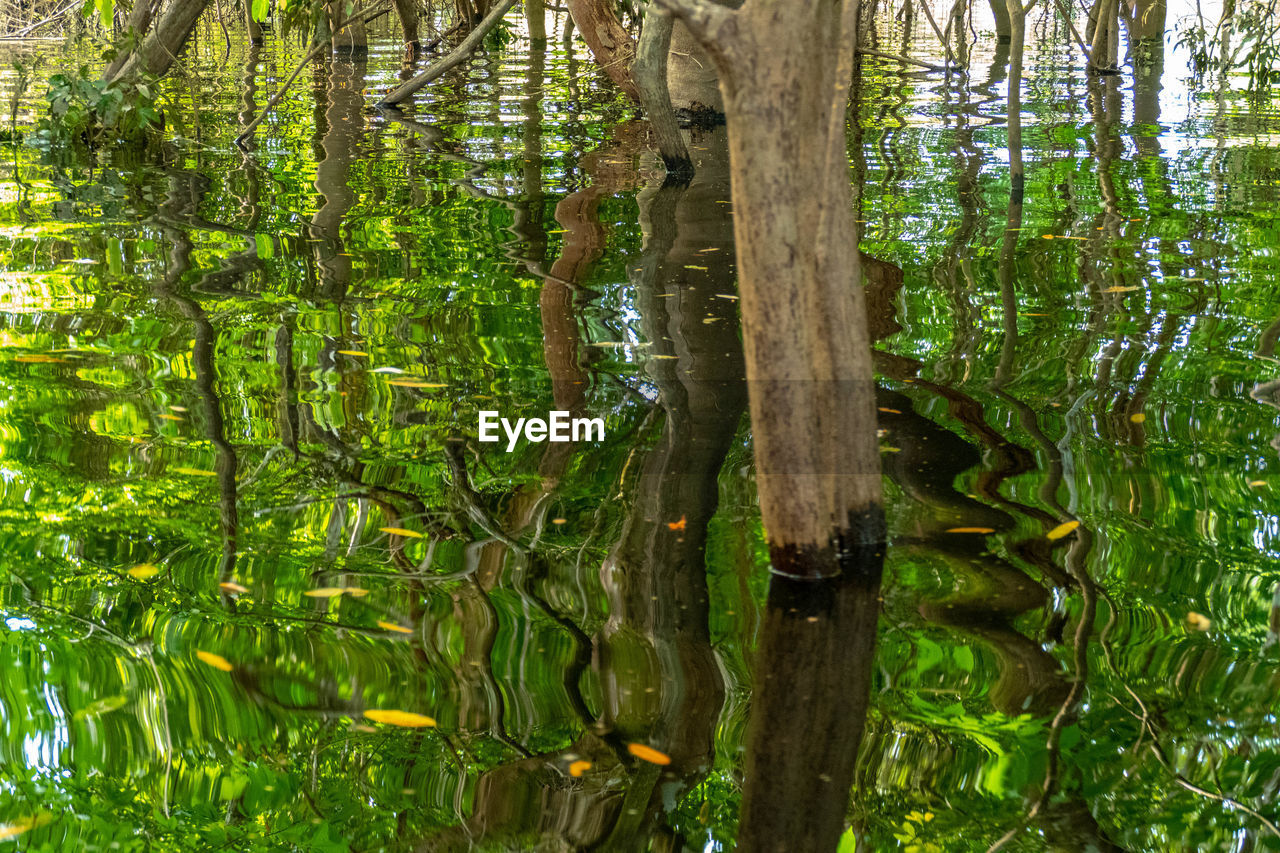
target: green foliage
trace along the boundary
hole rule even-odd
[[[142,141],[151,133],[163,128],[163,115],[157,105],[153,81],[131,79],[106,81],[91,73],[87,65],[83,65],[73,74],[54,74],[49,79],[49,88],[45,97],[48,103],[48,114],[38,125],[39,136],[48,144],[79,143],[95,147],[115,141],[135,143]]]

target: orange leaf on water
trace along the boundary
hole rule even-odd
[[[397,624],[380,620],[375,624],[379,627],[385,630],[400,633],[409,634],[413,632],[412,628],[407,627]]]
[[[433,727],[437,724],[433,718],[417,713],[395,710],[383,710],[376,709],[364,711],[364,717],[376,722],[405,727]]]
[[[568,768],[569,774],[576,778],[580,777],[588,770],[592,767],[592,763],[585,760],[572,761]]]
[[[947,529],[947,533],[965,533],[988,534],[995,532],[993,528],[981,527],[958,527]]]
[[[687,521],[686,516],[682,515],[678,521],[674,522],[670,522],[666,525],[673,531],[682,531],[686,529],[687,525]]]
[[[234,582],[224,582],[219,584],[219,587],[226,592],[234,594],[243,594],[249,592],[248,588]]]
[[[1140,424],[1144,422],[1146,418],[1146,415],[1142,413],[1136,413],[1131,415],[1129,419],[1132,422],[1136,424]]]
[[[1076,520],[1072,520],[1061,524],[1054,528],[1046,534],[1046,538],[1051,541],[1063,538],[1079,527],[1080,522]]]
[[[638,743],[629,743],[627,746],[628,752],[632,755],[644,761],[657,765],[664,766],[671,763],[671,758],[666,754],[646,745]]]
[[[225,672],[229,672],[233,670],[233,665],[225,658],[217,654],[204,651],[196,651],[197,658],[208,665]]]

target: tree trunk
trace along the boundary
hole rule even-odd
[[[145,37],[140,45],[122,61],[115,61],[104,76],[107,81],[143,73],[159,76],[164,74],[172,65],[185,46],[199,18],[209,6],[209,0],[174,0],[165,11],[152,31]]]
[[[1011,38],[1011,18],[1009,9],[1004,0],[990,0],[990,6],[994,18],[997,43],[1008,43]]]
[[[857,3],[816,0],[754,0],[735,12],[701,0],[658,0],[683,19],[717,63],[729,130],[742,317],[758,488],[774,573],[810,579],[859,572],[858,546],[878,546],[884,538],[873,379],[851,204],[851,185],[845,138],[845,115],[852,76]]]
[[[416,57],[421,48],[418,28],[419,24],[419,18],[416,0],[393,0],[402,31],[406,55],[411,60]]]
[[[715,67],[710,57],[681,21],[674,21],[667,64],[667,77],[671,103],[677,114],[701,126],[712,126],[724,121],[724,106]]]
[[[525,0],[525,8],[527,24],[530,38],[535,44],[546,43],[546,17],[545,0]]]
[[[639,94],[631,75],[631,68],[636,56],[635,44],[626,30],[620,23],[607,0],[566,0],[566,4],[576,27],[589,47],[596,61],[610,78],[629,98],[638,103],[640,99]]]
[[[254,17],[252,12],[253,0],[243,0],[246,26],[248,36],[252,45],[259,45],[263,44],[263,34],[260,24]]]
[[[692,175],[693,167],[673,109],[668,88],[667,64],[674,20],[667,14],[650,6],[646,11],[636,57],[632,70],[632,75],[641,105],[651,126],[657,147],[669,174],[686,181]]]
[[[1131,13],[1130,40],[1134,48],[1134,57],[1139,65],[1149,66],[1163,64],[1164,42],[1167,14],[1167,0],[1131,0]]]
[[[367,34],[363,17],[355,17],[359,11],[359,3],[354,4],[354,9],[349,15],[345,10],[346,4],[340,0],[332,0],[325,5],[329,33],[332,34],[331,48],[333,53],[346,54],[363,53],[368,50]],[[342,23],[351,18],[345,26],[339,27]]]

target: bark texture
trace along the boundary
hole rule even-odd
[[[698,0],[658,0],[684,20],[717,64],[728,124],[743,330],[760,503],[775,573],[803,577],[829,576],[858,569],[852,559],[856,545],[878,545],[884,535],[872,370],[855,238],[845,131],[856,22],[856,4],[817,0],[753,0],[735,11]]]
[[[209,6],[209,0],[174,0],[160,17],[153,30],[147,33],[138,47],[121,61],[114,62],[103,78],[110,80],[146,73],[158,76],[167,72],[186,44],[199,18]],[[136,30],[140,33],[145,32],[144,27]]]
[[[597,63],[616,85],[630,98],[638,103],[640,99],[639,93],[631,76],[631,69],[637,52],[634,41],[613,12],[612,4],[606,0],[566,0],[566,4],[576,27],[592,52]]]

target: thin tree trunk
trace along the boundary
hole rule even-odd
[[[263,35],[260,23],[254,18],[252,10],[253,5],[252,0],[243,0],[246,28],[250,41],[251,45],[259,45],[263,44]]]
[[[670,15],[650,7],[646,11],[642,32],[632,73],[641,105],[652,128],[658,149],[669,174],[686,180],[692,175],[693,167],[671,103],[667,79],[667,63],[674,22]]]
[[[527,24],[530,38],[535,44],[546,42],[546,17],[545,0],[525,0],[525,8]]]

